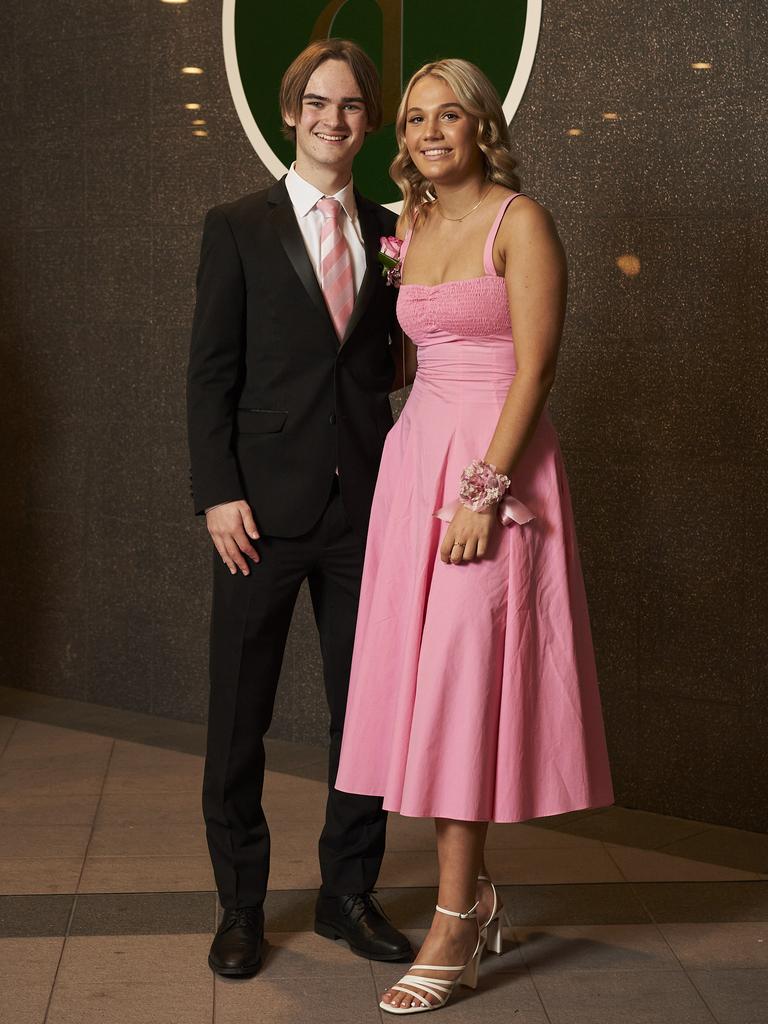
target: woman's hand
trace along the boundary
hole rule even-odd
[[[445,564],[457,564],[470,561],[484,556],[488,547],[492,533],[498,526],[495,506],[480,512],[473,512],[462,505],[456,512],[449,526],[440,548],[440,557]]]

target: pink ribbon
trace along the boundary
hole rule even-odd
[[[497,506],[498,518],[502,526],[522,525],[536,518],[526,505],[510,495],[506,495]],[[461,506],[461,500],[457,499],[437,510],[433,515],[450,524],[456,512]]]

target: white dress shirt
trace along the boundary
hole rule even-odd
[[[320,265],[321,234],[324,217],[316,207],[317,201],[325,197],[324,193],[301,177],[296,171],[294,162],[287,174],[285,183],[307,251],[317,279],[321,284]],[[355,294],[359,291],[366,269],[366,255],[355,202],[352,178],[347,185],[329,198],[338,199],[343,211],[340,215],[340,225],[350,250]]]

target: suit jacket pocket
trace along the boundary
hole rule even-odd
[[[237,426],[239,434],[254,434],[275,433],[282,430],[288,415],[287,411],[260,409],[248,409],[240,408],[237,412]]]

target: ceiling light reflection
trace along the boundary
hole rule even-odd
[[[184,108],[188,110],[201,110],[201,103],[190,102],[184,104]]]
[[[625,276],[632,277],[638,276],[641,269],[640,258],[633,254],[623,254],[616,258],[616,264],[619,269]]]
[[[712,70],[712,63],[705,61],[697,61],[691,63],[691,68],[695,70]]]
[[[196,75],[202,75],[204,72],[202,68],[195,66],[185,66],[181,68],[181,72],[185,74]]]
[[[580,137],[583,133],[582,129],[574,127],[567,129],[566,134],[571,137]]]
[[[208,135],[208,131],[204,129],[196,129],[191,133],[195,136],[201,137],[205,137]]]
[[[192,126],[201,126],[206,124],[206,120],[201,118],[196,118],[191,121]]]
[[[620,115],[616,112],[602,112],[602,119],[605,121],[612,121],[612,122],[620,120]]]

